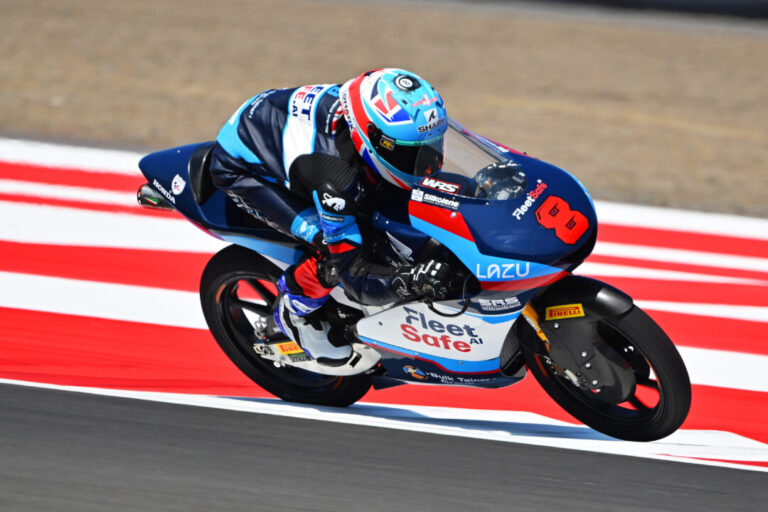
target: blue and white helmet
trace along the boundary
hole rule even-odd
[[[444,149],[444,135],[447,128],[447,115],[442,98],[428,82],[412,72],[394,68],[384,68],[367,72],[343,84],[340,90],[341,105],[354,145],[364,161],[388,181],[404,189],[409,189],[424,176],[436,174],[442,166]]]

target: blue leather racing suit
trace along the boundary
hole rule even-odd
[[[393,266],[369,261],[371,239],[375,237],[367,225],[358,223],[365,197],[385,194],[407,205],[407,193],[377,178],[356,152],[340,107],[337,84],[323,84],[264,91],[245,101],[220,130],[212,156],[210,169],[216,186],[226,191],[230,198],[250,214],[276,229],[312,245],[314,254],[287,269],[280,281],[281,290],[302,299],[309,309],[315,309],[325,302],[331,289],[340,281],[349,297],[364,304],[383,304],[399,299],[390,285],[396,270]]]

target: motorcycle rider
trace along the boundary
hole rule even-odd
[[[446,113],[442,98],[427,81],[413,73],[402,69],[386,68],[368,71],[342,84],[307,85],[294,88],[264,91],[246,101],[228,120],[218,134],[210,167],[215,185],[226,192],[237,205],[261,221],[312,246],[314,253],[285,270],[278,282],[278,300],[274,315],[275,326],[322,364],[343,365],[353,353],[345,341],[329,337],[330,326],[319,314],[339,280],[347,294],[360,303],[373,305],[420,297],[442,299],[447,293],[448,266],[433,260],[422,264],[394,267],[370,261],[373,235],[356,217],[367,198],[378,197],[407,204],[410,188],[424,176],[438,172],[442,164],[444,134],[447,128]]]

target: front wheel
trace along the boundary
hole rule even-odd
[[[358,375],[341,377],[322,375],[287,366],[276,367],[272,361],[260,357],[254,350],[254,344],[257,340],[254,324],[260,319],[270,315],[277,296],[276,283],[282,273],[279,268],[258,254],[247,249],[233,245],[222,250],[209,261],[202,275],[200,293],[202,308],[208,326],[218,344],[229,358],[242,372],[267,391],[286,401],[322,405],[344,407],[356,402],[367,392],[371,385],[370,376]]]
[[[652,319],[635,305],[628,312],[618,316],[606,316],[590,322],[591,338],[612,363],[617,372],[625,372],[624,382],[628,379],[631,384],[618,400],[605,400],[610,391],[579,382],[577,369],[565,369],[545,351],[530,349],[541,344],[534,330],[526,323],[520,324],[523,352],[528,367],[544,390],[562,407],[578,420],[598,431],[616,438],[635,441],[652,441],[668,436],[680,427],[689,412],[691,397],[691,385],[685,365],[670,339]]]

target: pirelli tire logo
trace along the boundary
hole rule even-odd
[[[546,308],[545,313],[545,321],[568,319],[569,318],[584,317],[585,315],[583,305],[579,303],[575,304],[569,304],[550,307]]]
[[[308,361],[311,359],[307,353],[294,341],[282,343],[276,345],[277,349],[282,355],[287,357],[291,362],[299,362]]]
[[[303,351],[299,345],[295,342],[291,341],[288,342],[277,344],[277,347],[280,353],[286,355],[302,353]]]

